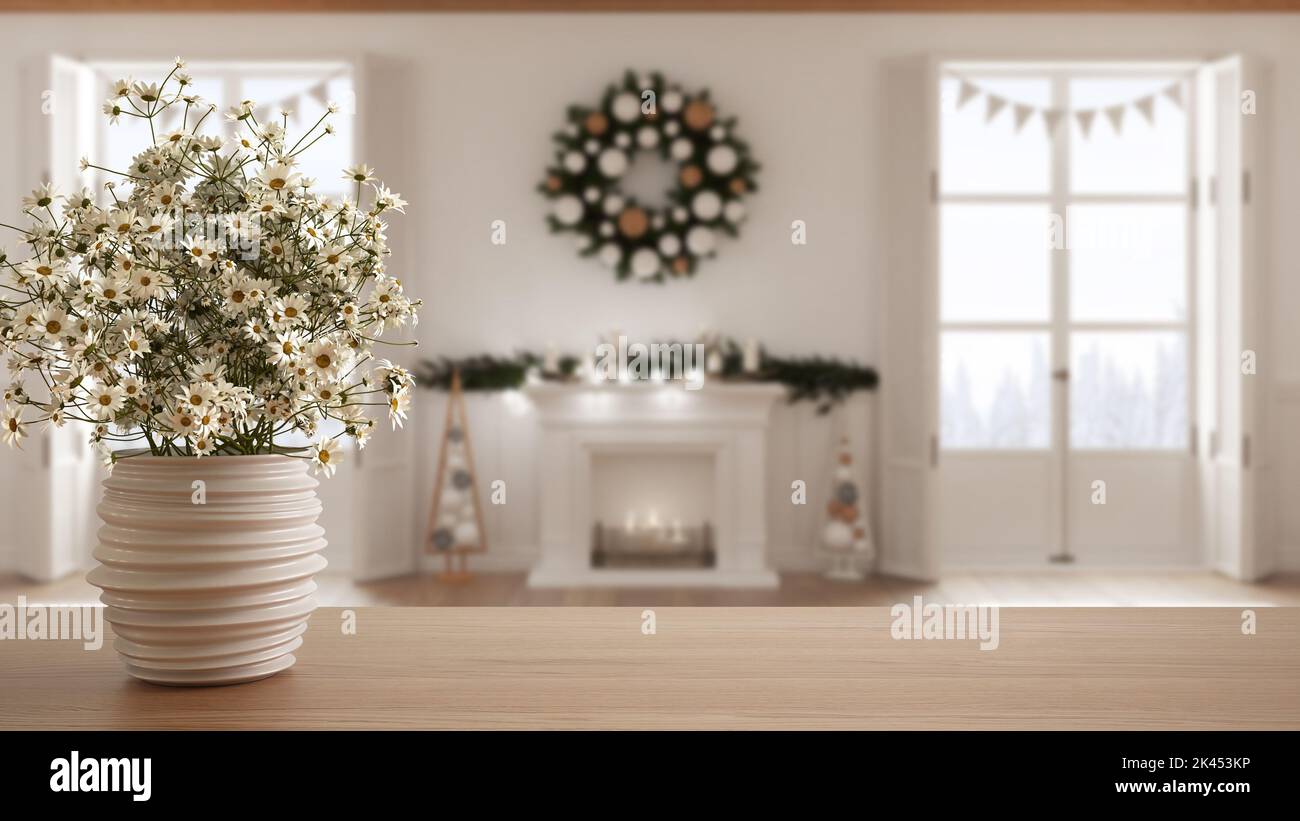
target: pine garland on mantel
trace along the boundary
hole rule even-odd
[[[781,383],[789,389],[789,402],[811,401],[817,403],[817,412],[824,415],[853,392],[875,390],[880,379],[875,368],[824,356],[798,357],[775,357],[762,351],[760,369],[755,373],[744,372],[742,349],[733,341],[728,340],[722,347],[722,369],[706,378],[733,383],[756,382]],[[459,371],[464,390],[508,390],[523,387],[531,373],[546,382],[571,383],[579,381],[580,358],[573,356],[561,356],[557,373],[542,373],[543,357],[527,351],[508,356],[484,354],[461,358],[443,358],[422,361],[417,367],[417,384],[422,387],[445,390],[450,387],[453,372]]]

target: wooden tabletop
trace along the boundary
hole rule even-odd
[[[346,610],[324,607],[314,614],[296,667],[269,680],[228,687],[174,690],[128,679],[110,645],[88,652],[76,641],[0,640],[0,729],[159,728],[628,728],[1101,729],[1181,728],[1300,729],[1300,608],[1259,608],[1256,635],[1242,635],[1242,610],[1226,608],[1022,608],[1001,610],[999,649],[982,652],[972,640],[894,641],[888,608],[658,608],[654,635],[644,635],[641,608],[356,608],[356,635],[342,631]]]

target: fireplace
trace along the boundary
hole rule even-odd
[[[710,569],[716,566],[716,550],[712,522],[716,515],[713,508],[715,459],[711,453],[662,448],[596,453],[592,458],[593,523],[592,527],[591,566],[597,569],[678,568]]]
[[[766,432],[771,408],[784,389],[770,384],[709,384],[691,392],[676,384],[559,385],[547,383],[527,388],[541,425],[540,476],[540,557],[529,576],[530,587],[606,586],[668,586],[773,587],[778,581],[766,558]]]

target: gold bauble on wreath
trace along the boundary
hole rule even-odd
[[[706,101],[697,99],[690,102],[683,112],[682,118],[685,125],[695,131],[703,131],[711,126],[715,117],[714,107]]]
[[[619,232],[630,239],[636,239],[644,235],[649,226],[649,217],[643,209],[634,206],[624,209],[620,215],[617,222]]]
[[[596,111],[590,114],[585,118],[584,127],[592,136],[601,136],[608,130],[608,119],[604,113]]]

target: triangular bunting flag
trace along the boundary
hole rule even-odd
[[[1154,95],[1149,95],[1134,102],[1134,106],[1143,116],[1149,124],[1154,124],[1154,103],[1155,99]]]
[[[1082,134],[1084,138],[1088,137],[1096,112],[1096,110],[1086,109],[1075,112],[1076,117]]]
[[[1183,106],[1182,86],[1180,82],[1175,82],[1164,90],[1163,94],[1173,102],[1177,106],[1181,109]]]
[[[1013,107],[1015,131],[1018,133],[1034,112],[1034,108],[1030,106],[1017,103]]]
[[[978,95],[980,89],[963,79],[960,83],[957,102],[957,108],[959,109],[973,98]]]
[[[1061,109],[1046,109],[1041,113],[1049,136],[1053,135],[1065,112]]]
[[[990,122],[1006,104],[1006,99],[990,94],[987,97],[987,105],[986,122]]]
[[[1122,125],[1125,112],[1125,105],[1120,104],[1106,108],[1105,113],[1111,124],[1115,133],[1118,135],[1122,132]]]

